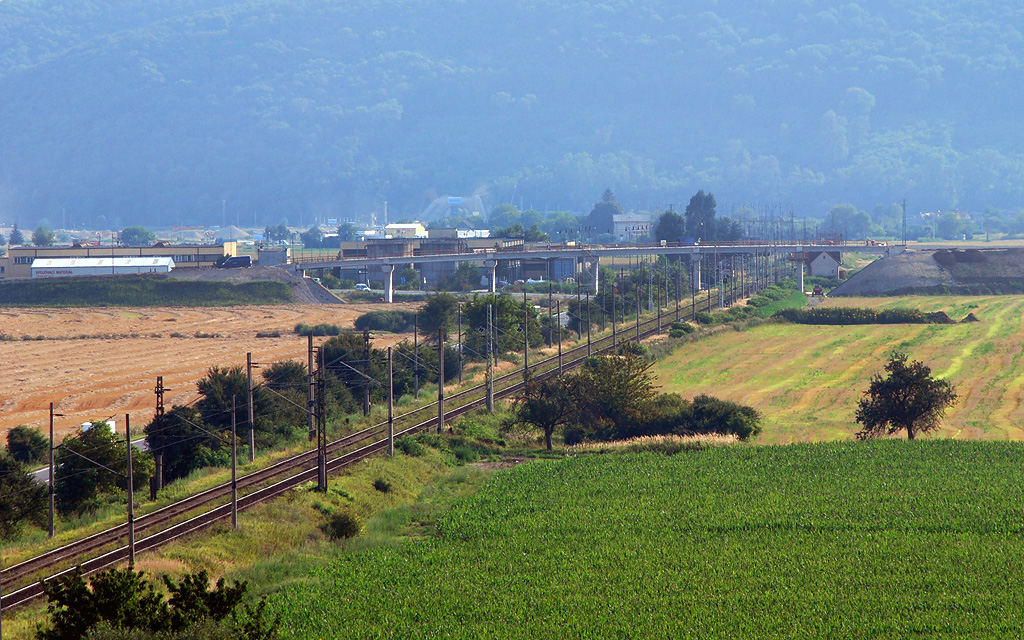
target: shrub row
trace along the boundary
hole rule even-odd
[[[107,276],[101,277],[66,278],[39,280],[16,280],[0,283],[0,297],[3,306],[160,306],[167,305],[212,306],[249,305],[292,302],[294,296],[286,283],[275,281],[257,281],[238,284],[227,282],[180,280],[149,276]]]
[[[388,311],[372,311],[358,317],[355,322],[355,328],[361,331],[367,329],[374,331],[384,331],[398,333],[412,331],[416,313],[409,311]]]
[[[943,312],[925,313],[918,310],[901,308],[880,310],[850,307],[817,307],[810,309],[785,309],[778,312],[773,316],[798,324],[826,325],[892,324],[949,324],[955,322]]]
[[[326,323],[322,323],[315,325],[310,325],[303,323],[298,323],[294,328],[295,333],[301,336],[306,336],[310,335],[317,336],[336,336],[340,334],[343,329],[337,325]]]

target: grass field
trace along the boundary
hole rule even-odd
[[[804,444],[787,447],[722,447],[668,456],[657,454],[603,455],[526,464],[496,477],[475,494],[460,501],[437,522],[438,535],[420,542],[323,557],[307,579],[270,596],[275,610],[283,612],[285,638],[768,638],[1019,637],[1024,629],[1024,574],[1017,565],[1023,552],[1024,444],[941,441]]]
[[[1024,296],[984,296],[980,297],[926,297],[828,300],[826,304],[881,308],[910,307],[928,311],[944,311],[958,321],[972,311],[982,322],[951,325],[897,325],[821,326],[770,324],[742,332],[723,332],[710,339],[687,344],[653,367],[664,391],[678,392],[685,397],[706,393],[751,405],[764,413],[764,430],[757,441],[771,444],[851,438],[858,428],[854,420],[856,405],[873,374],[881,371],[887,355],[896,348],[931,366],[935,375],[953,382],[962,398],[948,411],[939,435],[965,439],[1024,439],[1024,391],[1024,365],[1020,346],[1024,339]]]

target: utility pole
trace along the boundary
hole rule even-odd
[[[582,308],[582,300],[580,284],[577,283],[577,329],[578,340],[582,340],[582,316],[581,312]]]
[[[248,402],[249,430],[248,446],[249,450],[248,456],[250,462],[254,462],[254,438],[255,424],[252,377],[252,369],[254,365],[251,352],[247,352],[247,380]]]
[[[486,342],[487,360],[487,400],[486,404],[489,412],[493,414],[494,410],[494,388],[493,390],[494,374],[492,351],[493,347],[492,342],[492,305],[488,303],[487,310],[487,338]]]
[[[588,290],[586,300],[587,306],[586,310],[587,320],[587,349],[588,357],[592,356],[591,355],[591,320],[590,307],[591,309],[590,300],[590,293]]]
[[[314,407],[315,398],[314,397],[313,340],[312,332],[308,337],[308,368],[307,366],[308,377],[308,439],[313,440],[316,436],[315,426]]]
[[[553,329],[551,321],[552,321],[552,284],[549,279],[549,296],[548,300],[549,330],[548,332],[549,334],[547,343],[548,347],[552,346],[553,340],[553,335],[552,333]]]
[[[388,346],[388,456],[394,457],[394,406],[393,371],[392,346]]]
[[[236,416],[236,395],[232,395],[231,432],[231,514],[232,528],[236,530],[238,525],[237,518],[237,446],[236,437],[237,433]]]
[[[127,481],[128,503],[128,526],[129,568],[134,570],[135,558],[134,506],[133,466],[132,461],[132,450],[130,420],[130,415],[125,413],[125,425],[127,452]]]
[[[445,356],[444,351],[443,328],[438,328],[438,355],[439,359],[438,382],[438,422],[437,433],[442,433],[444,421],[444,400]]]
[[[418,399],[419,387],[419,372],[418,349],[418,314],[414,312],[414,399]]]
[[[906,200],[904,197],[902,204],[902,228],[903,242],[904,248],[907,244],[907,228],[906,205]]]
[[[324,361],[324,353],[322,347],[317,352],[318,367],[316,413],[316,422],[318,438],[318,491],[327,492],[326,459],[327,455],[326,446],[326,381]]]
[[[616,311],[615,307],[618,288],[618,282],[612,282],[612,327],[613,349],[617,347],[616,322]]]
[[[369,326],[364,329],[364,347],[362,361],[362,367],[364,376],[369,373],[370,363],[369,364],[370,352],[370,341]],[[363,408],[364,416],[368,416],[370,411],[370,391],[369,380],[364,378],[362,385],[363,389]]]
[[[154,476],[151,480],[151,499],[155,500],[157,496],[157,492],[163,488],[163,453],[154,453],[155,470]],[[155,390],[156,398],[156,403],[155,416],[158,417],[165,415],[164,400],[165,389],[162,376],[158,376]]]
[[[557,321],[559,326],[558,337],[558,367],[559,375],[561,375],[563,370],[562,361],[562,335],[561,328],[560,305],[560,301],[556,301],[556,307]]]
[[[458,336],[459,367],[458,375],[460,386],[463,381],[463,360],[462,337],[462,322],[461,301],[457,305]]]
[[[639,275],[638,273],[636,292],[636,336],[637,344],[641,343],[640,325],[641,305],[641,293],[642,285],[641,287],[643,273],[641,268]]]
[[[523,391],[530,383],[530,301],[526,299],[526,292],[523,290]]]
[[[54,417],[59,414],[54,414],[54,404],[51,402],[49,406],[49,439],[50,443],[49,450],[49,455],[48,502],[49,507],[48,532],[50,538],[54,537],[54,504],[55,494],[54,471]]]

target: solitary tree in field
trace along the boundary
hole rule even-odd
[[[908,355],[894,351],[885,366],[888,375],[875,374],[857,409],[856,419],[863,427],[855,436],[860,440],[906,430],[909,440],[913,440],[917,433],[927,432],[937,428],[946,408],[954,404],[957,398],[954,388],[946,381],[933,378],[929,367],[919,361],[908,361]]]

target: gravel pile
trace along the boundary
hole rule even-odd
[[[255,281],[282,281],[292,289],[295,304],[345,304],[319,284],[308,278],[303,278],[288,267],[278,266],[254,266],[249,268],[221,269],[215,268],[175,269],[169,276],[174,279],[183,280],[226,281],[236,284]]]
[[[883,258],[871,263],[831,292],[829,296],[863,296],[947,293],[962,294],[1017,293],[1024,291],[1024,248],[984,250],[972,249],[907,250],[899,254]]]

